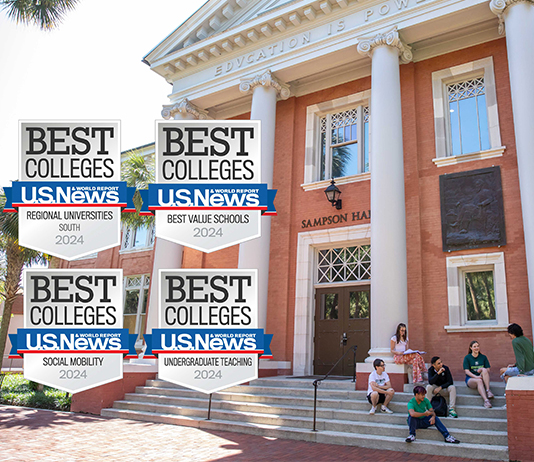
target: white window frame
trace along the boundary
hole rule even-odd
[[[136,347],[139,347],[142,342],[140,335],[142,333],[140,332],[142,313],[142,308],[144,300],[144,290],[149,289],[150,285],[150,274],[144,274],[142,275],[129,275],[124,277],[124,283],[123,285],[124,289],[123,298],[124,302],[123,311],[123,316],[133,316],[133,314],[125,314],[124,311],[126,300],[126,295],[129,290],[139,290],[139,298],[136,317],[135,330],[136,335],[137,333]],[[133,278],[141,278],[141,283],[139,285],[128,287],[128,280]],[[148,313],[148,305],[149,293],[147,293],[147,309],[145,313],[145,318]]]
[[[137,233],[137,229],[135,229],[124,226],[123,229],[121,244],[120,253],[131,252],[144,251],[150,249],[154,246],[155,234],[154,223],[148,227],[148,230],[145,244],[134,248],[132,245],[135,241],[133,234],[127,248],[126,245],[127,234],[129,230],[133,233]]]
[[[446,258],[448,293],[449,325],[445,326],[446,332],[472,332],[495,331],[507,331],[509,321],[504,256],[503,252],[455,256]],[[465,273],[475,271],[488,271],[493,270],[495,302],[496,320],[472,321],[467,321],[467,315],[465,285]]]
[[[436,166],[441,167],[471,161],[502,156],[505,149],[501,142],[495,81],[493,58],[489,57],[432,73],[432,82],[436,152],[436,158],[432,160]],[[453,156],[450,135],[451,131],[450,123],[447,85],[472,79],[478,77],[484,77],[490,149],[478,152]]]
[[[320,172],[321,156],[320,120],[324,115],[340,112],[360,106],[370,106],[371,90],[364,91],[333,100],[313,105],[307,107],[305,152],[305,173],[304,182],[301,186],[305,191],[319,189],[325,189],[330,183],[331,179],[317,180]],[[362,181],[370,180],[370,172],[364,172],[359,174],[336,178],[335,181],[337,185]],[[358,145],[359,157],[361,161],[362,155],[361,150],[363,146],[362,139],[358,139]],[[358,120],[363,120],[363,111],[358,111],[362,117]],[[371,137],[371,124],[369,127],[369,140]],[[371,157],[371,151],[369,142],[369,160]]]

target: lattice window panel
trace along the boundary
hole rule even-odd
[[[347,126],[352,125],[357,123],[358,116],[357,113],[357,109],[354,108],[343,112],[337,113],[331,115],[331,124],[330,128],[333,130],[338,128]]]
[[[333,114],[331,114],[330,119],[330,129],[334,130],[338,128],[356,124],[358,119],[357,109],[356,108]],[[326,133],[327,129],[327,116],[320,117],[320,133]],[[364,107],[364,121],[368,121],[369,115],[369,107]]]
[[[485,88],[484,79],[485,78],[481,77],[454,84],[451,84],[447,86],[449,102],[453,102],[474,97],[485,94]]]
[[[355,246],[322,250],[319,251],[318,262],[318,283],[328,283],[369,280],[371,276],[371,258],[369,245],[363,245],[361,246]]]
[[[142,276],[134,276],[132,277],[127,277],[125,283],[126,289],[140,288],[142,284]]]
[[[133,231],[130,227],[125,230],[125,234],[123,242],[123,249],[128,249],[132,238]]]
[[[146,275],[145,274],[144,281],[144,286],[142,286],[142,280],[143,276],[135,276],[127,277],[125,282],[125,286],[126,290],[131,289],[140,289],[141,287],[148,288],[150,283],[150,276]]]
[[[369,106],[367,106],[363,108],[363,115],[364,123],[365,123],[369,122],[370,116],[370,110]]]

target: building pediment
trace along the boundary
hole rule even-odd
[[[304,30],[333,16],[342,15],[343,10],[351,4],[350,0],[210,0],[148,54],[143,58],[152,69],[172,82],[180,72],[193,71],[203,63],[212,62],[222,57],[234,54],[242,50],[270,40],[274,37],[287,35],[300,29]],[[358,3],[366,3],[352,0],[353,6]],[[361,5],[357,8],[364,9]]]
[[[208,0],[205,4],[150,52],[145,58],[148,63],[152,63],[176,52],[190,48],[195,44],[227,30],[236,28],[262,15],[292,3],[296,3],[299,0]]]
[[[370,75],[370,59],[359,54],[356,49],[361,40],[397,27],[403,41],[411,46],[415,61],[498,38],[497,19],[490,10],[486,0],[259,0],[241,1],[242,8],[200,40],[198,31],[215,15],[229,5],[238,5],[237,0],[211,0],[151,52],[146,58],[152,69],[174,85],[169,100],[174,104],[185,98],[208,111],[211,117],[222,118],[229,117],[246,111],[247,103],[237,89],[240,81],[269,69],[280,79],[290,86],[292,95],[296,96]],[[185,43],[193,35],[198,41]]]

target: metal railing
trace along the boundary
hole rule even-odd
[[[318,431],[316,428],[316,423],[317,401],[317,392],[319,384],[323,381],[326,380],[339,363],[341,362],[350,351],[353,351],[353,361],[354,367],[353,374],[353,378],[352,382],[356,382],[356,352],[358,346],[354,345],[347,350],[342,357],[340,357],[336,363],[324,377],[320,379],[316,379],[313,383],[314,389],[315,389],[314,394],[314,403],[313,426],[313,431]]]

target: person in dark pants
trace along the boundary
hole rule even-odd
[[[416,386],[413,391],[415,396],[408,402],[408,408],[409,416],[407,420],[408,422],[410,434],[405,440],[408,444],[416,440],[416,429],[427,429],[434,424],[443,436],[446,443],[458,444],[460,441],[454,438],[435,414],[429,400],[425,397],[426,391],[424,387],[420,386]]]
[[[458,416],[455,410],[456,398],[456,390],[450,370],[447,366],[443,365],[442,361],[438,356],[434,356],[431,361],[432,366],[428,370],[429,385],[426,387],[427,393],[431,400],[433,395],[438,394],[449,397],[449,415],[456,419]]]

